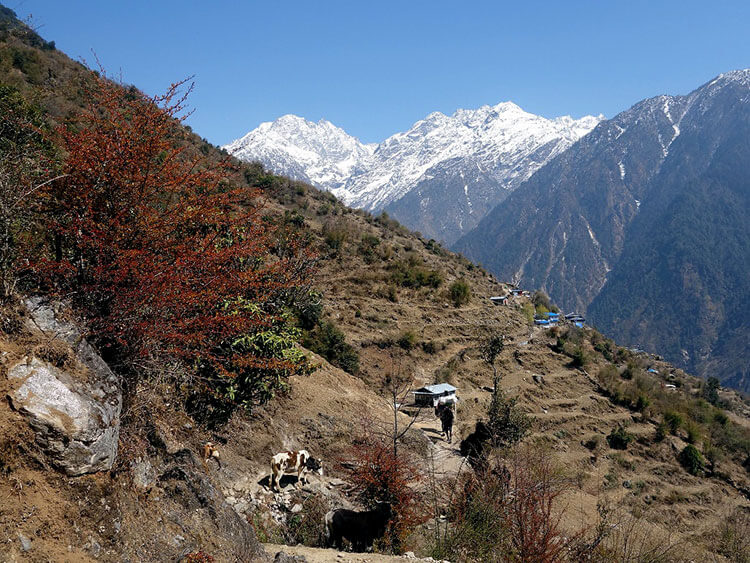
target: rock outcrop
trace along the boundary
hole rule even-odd
[[[72,322],[61,320],[61,307],[47,304],[38,299],[28,299],[26,304],[30,314],[27,323],[32,332],[39,332],[50,341],[60,341],[72,349],[76,361],[74,366],[57,366],[35,355],[30,355],[9,367],[8,378],[16,384],[9,395],[13,408],[23,414],[35,432],[37,442],[49,456],[52,463],[68,475],[76,476],[110,469],[116,459],[122,396],[117,378]]]

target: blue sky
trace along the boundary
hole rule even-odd
[[[123,80],[151,94],[161,92],[172,82],[195,74],[196,89],[190,100],[195,112],[188,121],[194,130],[215,144],[223,144],[268,121],[290,112],[314,120],[325,118],[366,142],[380,141],[434,111],[448,112],[511,100],[527,110],[547,117],[604,113],[609,118],[649,95],[686,93],[725,70],[750,67],[750,1],[569,0],[465,1],[416,0],[344,1],[213,1],[1,0],[24,18],[30,15],[40,34],[73,58],[92,61],[92,48],[109,74],[122,73]]]

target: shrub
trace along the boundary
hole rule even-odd
[[[687,421],[683,426],[683,427],[687,434],[687,443],[694,444],[699,441],[701,437],[701,433],[699,425],[692,421]]]
[[[635,408],[638,412],[643,413],[651,404],[651,400],[648,396],[643,394],[639,394],[635,404]]]
[[[301,501],[302,510],[288,517],[286,531],[286,544],[291,545],[301,544],[306,546],[321,547],[325,545],[325,515],[330,509],[329,504],[325,498],[317,495],[310,495],[303,499],[296,499]]]
[[[436,255],[441,256],[446,256],[447,253],[440,243],[434,240],[435,239],[430,239],[426,245],[427,250]]]
[[[591,437],[591,438],[584,442],[583,446],[591,451],[595,451],[599,449],[602,441],[601,436],[597,434]]]
[[[522,314],[526,320],[529,325],[533,325],[534,317],[534,306],[527,302],[522,305],[521,310]]]
[[[398,301],[398,293],[395,287],[390,285],[388,286],[387,286],[385,295],[389,301],[393,303],[397,303]]]
[[[192,552],[187,554],[184,559],[185,563],[212,563],[216,560],[214,557],[206,553],[202,549],[196,552]]]
[[[715,534],[716,538],[716,551],[721,555],[725,556],[729,561],[746,563],[745,562],[750,561],[750,516],[744,509],[736,508],[732,514],[727,514],[721,522]]]
[[[468,283],[463,280],[454,281],[449,288],[449,292],[451,300],[455,307],[459,307],[469,302],[471,297],[471,289]]]
[[[388,524],[384,541],[394,552],[399,553],[406,537],[421,523],[428,517],[423,507],[422,500],[414,486],[422,478],[415,464],[402,454],[397,456],[394,452],[393,444],[383,440],[372,432],[372,428],[366,428],[364,435],[355,439],[348,456],[354,463],[341,467],[348,475],[348,480],[353,484],[354,492],[361,503],[368,507],[373,507],[379,502],[389,502],[395,515]]]
[[[573,367],[584,367],[589,361],[589,356],[586,350],[583,345],[578,345],[580,346],[576,346],[572,352],[571,359],[571,363]]]
[[[368,264],[373,263],[377,257],[376,250],[380,244],[380,239],[376,236],[366,233],[361,237],[358,247],[358,252]]]
[[[722,426],[724,426],[728,423],[729,419],[726,413],[720,410],[717,410],[714,414],[713,421]]]
[[[331,222],[327,222],[323,227],[322,231],[326,245],[330,248],[331,254],[335,256],[339,254],[348,236],[348,233],[346,229]]]
[[[613,429],[607,437],[607,441],[610,447],[610,448],[623,450],[627,449],[628,445],[634,440],[634,436],[626,431],[624,427],[619,426],[615,429]]]
[[[551,302],[549,297],[544,291],[540,290],[536,290],[533,294],[531,300],[537,311],[539,313],[550,311],[555,312],[559,312],[558,308],[554,306]]]
[[[597,374],[597,380],[603,388],[609,391],[615,384],[619,383],[619,374],[617,368],[611,364],[606,364],[600,368]]]
[[[705,461],[702,455],[694,445],[688,444],[679,455],[679,460],[682,465],[690,474],[698,476],[703,474],[705,467]]]
[[[565,560],[565,555],[579,534],[564,534],[559,526],[563,511],[559,510],[556,499],[567,490],[568,482],[559,475],[557,465],[548,453],[536,448],[528,447],[516,452],[501,465],[497,461],[480,477],[470,474],[464,476],[450,505],[451,526],[446,529],[442,538],[438,533],[432,555],[439,559],[448,558],[455,561],[533,561],[548,562]]]
[[[628,471],[635,471],[636,467],[636,464],[634,460],[630,460],[625,458],[622,454],[616,453],[611,456],[612,460],[620,467]]]
[[[668,432],[669,428],[665,422],[662,422],[657,425],[654,440],[660,442],[665,438]]]
[[[417,335],[412,331],[407,330],[401,333],[395,342],[399,345],[398,346],[405,350],[412,350],[416,344],[417,340]]]
[[[718,406],[719,402],[718,390],[720,389],[720,383],[717,378],[712,376],[707,379],[703,385],[702,394],[705,399],[714,406]]]
[[[595,351],[601,354],[607,361],[611,362],[615,360],[616,347],[611,339],[605,338],[602,334],[595,330],[592,330],[592,345]]]
[[[352,374],[356,374],[359,369],[359,357],[357,351],[345,341],[345,336],[343,332],[331,322],[324,321],[312,331],[305,331],[302,342],[304,346],[323,357],[332,364]]]
[[[35,254],[36,241],[42,238],[38,232],[39,220],[36,214],[40,202],[38,186],[49,179],[49,170],[56,168],[52,145],[47,141],[41,111],[27,103],[22,95],[12,87],[0,85],[0,299],[9,297],[17,288],[19,281],[28,276],[32,282],[33,278],[24,266],[25,262]]]
[[[671,434],[675,435],[682,424],[683,420],[682,416],[678,413],[674,411],[666,411],[663,415],[663,421],[669,430]]]
[[[637,364],[633,362],[628,362],[626,367],[621,374],[622,378],[627,380],[631,380],[637,375],[641,373],[641,371]]]
[[[447,365],[437,369],[434,374],[433,381],[434,384],[444,383],[448,383],[452,385],[455,385],[456,364],[454,360],[450,360]]]
[[[443,282],[442,275],[438,271],[426,269],[414,261],[409,260],[407,261],[397,261],[389,267],[392,282],[399,286],[409,288],[431,287],[437,289]]]
[[[317,291],[311,290],[300,295],[293,303],[293,311],[300,327],[305,330],[310,330],[319,324],[321,320],[323,310],[322,297]]]
[[[516,406],[517,398],[506,398],[501,390],[495,390],[488,412],[488,427],[493,445],[497,447],[503,447],[512,445],[522,440],[531,427],[531,421],[527,415]]]

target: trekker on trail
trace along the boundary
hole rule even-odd
[[[442,407],[439,415],[441,420],[442,426],[442,432],[446,434],[446,438],[449,444],[452,442],[452,428],[454,420],[454,413],[453,408],[451,404],[447,404]]]

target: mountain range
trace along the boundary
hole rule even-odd
[[[493,106],[484,106],[475,110],[458,110],[451,117],[437,111],[414,124],[408,131],[395,134],[379,144],[364,144],[324,119],[316,123],[288,114],[272,122],[266,123],[222,148],[242,160],[260,162],[273,172],[308,182],[333,193],[348,205],[376,212],[385,210],[409,227],[427,236],[450,244],[473,228],[481,218],[535,171],[591,130],[603,117],[588,116],[575,120],[567,116],[549,119],[526,112],[510,101]]]
[[[643,101],[600,125],[565,152],[552,160],[485,217],[474,230],[456,243],[455,247],[505,279],[515,279],[530,287],[544,288],[565,310],[587,311],[590,321],[615,339],[661,354],[700,376],[717,376],[726,384],[750,391],[750,348],[746,310],[750,304],[750,168],[750,69],[723,74],[685,96],[660,96]]]
[[[744,163],[749,160],[750,70],[724,73],[685,96],[659,96],[641,101],[608,121],[600,117],[547,119],[527,113],[511,102],[446,115],[436,112],[377,145],[365,145],[327,122],[312,123],[293,115],[265,124],[224,148],[241,159],[259,161],[274,171],[311,182],[338,195],[346,204],[378,212],[383,210],[424,235],[445,242],[507,280],[547,291],[564,309],[585,312],[594,324],[618,340],[659,353],[702,376],[716,375],[727,384],[750,391],[748,324],[742,313],[750,303],[750,235],[748,231],[750,173]]]

